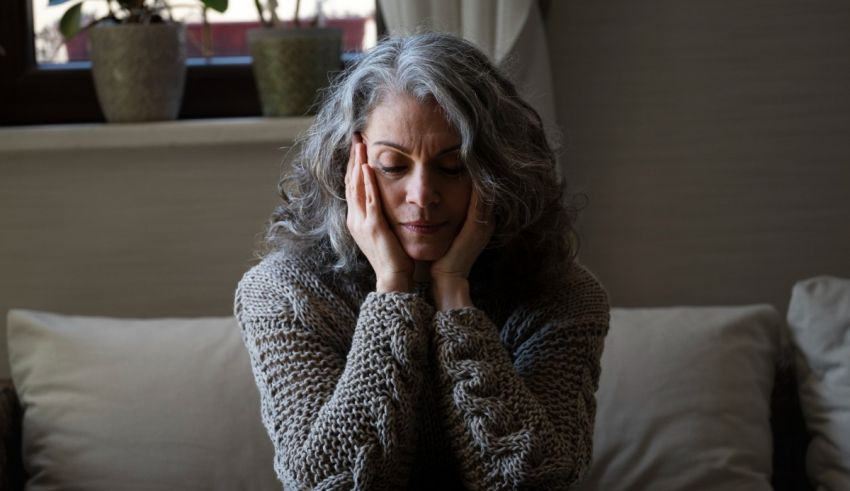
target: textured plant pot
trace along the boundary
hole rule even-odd
[[[247,31],[247,37],[253,59],[253,70],[264,115],[273,117],[286,116],[299,116],[313,113],[318,91],[328,86],[333,74],[339,71],[341,67],[340,58],[342,30],[334,28],[259,28]]]
[[[90,30],[90,44],[93,74],[96,92],[102,110],[108,122],[138,122],[176,119],[180,106],[184,89],[186,52],[185,39],[185,28],[182,24],[164,23],[146,25],[128,24],[100,25]]]

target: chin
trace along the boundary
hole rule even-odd
[[[448,246],[417,245],[413,246],[405,247],[406,254],[412,259],[416,261],[435,261],[444,256]]]

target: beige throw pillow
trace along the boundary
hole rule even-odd
[[[850,279],[823,276],[801,281],[794,285],[788,313],[788,321],[795,350],[795,367],[801,404],[807,428],[812,437],[807,453],[807,473],[811,482],[820,490],[835,491],[850,491]]]
[[[644,309],[613,309],[610,328],[603,351],[600,384],[597,393],[598,409],[595,424],[593,462],[587,478],[578,489],[590,491],[649,490],[657,491],[706,490],[770,490],[772,440],[769,419],[775,364],[780,352],[781,317],[773,307],[764,305],[737,307],[691,307]]]
[[[28,490],[144,491],[205,490],[280,490],[273,468],[273,448],[260,420],[259,397],[239,328],[234,318],[160,319],[141,320],[69,316],[14,309],[8,315],[8,341],[12,376],[25,411],[23,425],[24,464],[31,476]]]

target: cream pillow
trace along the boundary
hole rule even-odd
[[[807,453],[807,474],[818,489],[841,491],[850,490],[850,280],[822,276],[798,282],[794,285],[788,313],[788,321],[795,350],[795,367],[801,404],[807,428],[812,437]]]
[[[772,442],[770,423],[770,399],[774,378],[775,364],[780,352],[781,317],[773,307],[766,305],[739,307],[694,307],[639,309],[613,309],[601,363],[602,369],[597,398],[598,408],[595,424],[593,462],[586,479],[577,489],[614,491],[623,490],[771,490]]]
[[[31,477],[27,490],[145,491],[168,490],[280,490],[273,468],[273,448],[261,422],[259,397],[235,318],[159,319],[142,320],[68,316],[25,310],[11,310],[8,316],[8,343],[12,376],[25,411],[23,425],[24,464]]]

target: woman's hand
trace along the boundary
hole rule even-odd
[[[473,187],[466,217],[463,227],[452,243],[445,255],[431,265],[432,288],[437,310],[444,310],[472,306],[469,290],[468,276],[475,261],[489,242],[495,229],[493,217],[485,211],[477,193]]]
[[[397,238],[386,222],[382,209],[380,195],[373,169],[366,163],[366,149],[359,134],[354,134],[351,151],[345,178],[346,187],[345,191],[348,208],[346,225],[349,231],[360,249],[364,253],[376,274],[376,292],[400,291],[411,291],[413,284],[414,262],[403,250]]]

